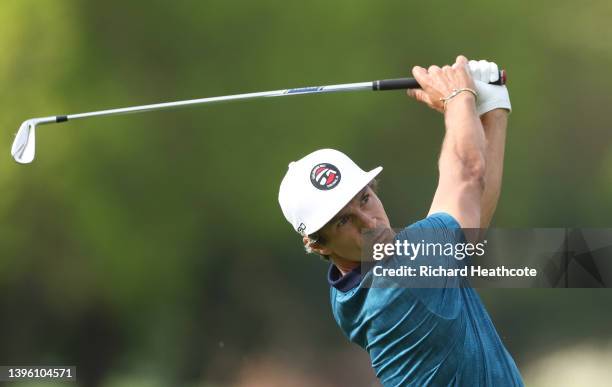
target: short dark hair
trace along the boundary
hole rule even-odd
[[[317,231],[308,235],[307,236],[311,242],[309,243],[317,243],[324,246],[327,242],[326,240],[320,232],[321,231]],[[375,178],[369,182],[367,186],[376,193],[378,192],[378,188],[379,180]],[[325,255],[319,255],[323,260],[328,261],[330,260],[329,256]],[[314,253],[308,245],[305,248],[307,253]]]

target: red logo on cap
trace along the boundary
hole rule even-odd
[[[310,174],[310,178],[311,182],[317,189],[324,190],[328,190],[334,188],[340,182],[341,176],[340,172],[334,165],[327,163],[322,163],[315,166],[312,170]]]

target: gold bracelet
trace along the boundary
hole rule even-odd
[[[470,88],[461,88],[459,89],[453,89],[452,93],[448,96],[444,98],[439,98],[439,100],[443,102],[444,106],[444,110],[446,110],[446,105],[448,101],[455,97],[462,92],[469,92],[473,94],[476,100],[478,97],[478,95],[476,91]]]

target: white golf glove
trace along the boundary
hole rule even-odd
[[[496,82],[499,78],[499,71],[498,67],[494,62],[490,62],[483,60],[478,61],[470,60],[468,65],[471,74],[474,80],[478,97],[476,105],[477,111],[480,116],[494,109],[501,108],[511,111],[511,106],[508,92],[506,86],[502,85],[492,85],[488,82]]]

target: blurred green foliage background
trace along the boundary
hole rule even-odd
[[[612,9],[606,1],[491,2],[321,1],[151,1],[1,0],[0,5],[0,151],[0,300],[0,364],[69,364],[77,366],[80,386],[376,386],[366,353],[345,341],[330,314],[324,262],[302,253],[299,239],[285,221],[277,203],[277,189],[288,163],[322,146],[344,150],[366,170],[382,164],[381,196],[394,226],[400,227],[424,217],[435,188],[437,155],[443,134],[442,117],[397,92],[299,96],[77,121],[38,129],[37,160],[29,166],[16,165],[8,155],[14,132],[27,118],[244,92],[409,76],[412,65],[446,64],[461,52],[471,58],[493,59],[507,69],[513,108],[509,127],[504,185],[494,225],[498,227],[611,227],[612,133],[608,111],[611,105]],[[522,290],[481,290],[480,292],[504,341],[531,385],[561,385],[569,380],[542,379],[541,362],[560,351],[580,345],[609,355],[611,351],[612,294],[607,290]],[[601,367],[577,375],[611,371]]]

